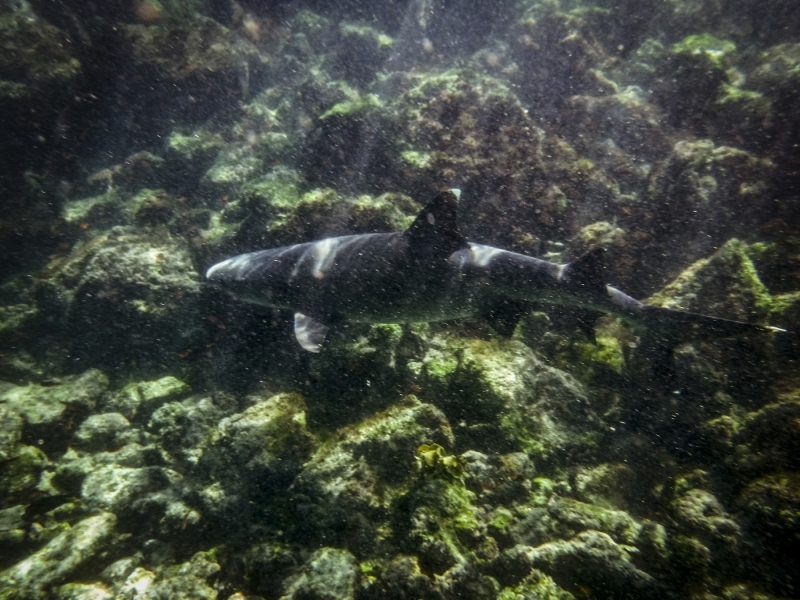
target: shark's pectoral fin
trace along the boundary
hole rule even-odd
[[[602,247],[598,247],[567,264],[561,276],[563,280],[581,291],[602,295],[608,295],[605,276],[605,251]]]
[[[505,338],[510,338],[513,334],[519,321],[531,308],[531,303],[526,301],[503,298],[485,308],[479,315],[488,322],[495,331]]]
[[[470,247],[467,241],[457,227],[457,207],[460,190],[453,189],[441,193],[432,200],[422,211],[404,234],[409,243],[409,249],[412,259],[422,262],[429,261],[444,260],[454,252]]]
[[[302,313],[298,312],[294,316],[294,328],[295,336],[300,345],[307,351],[317,353],[320,351],[330,327]]]

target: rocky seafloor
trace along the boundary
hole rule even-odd
[[[793,0],[557,1],[264,2],[0,0],[0,258],[0,598],[293,600],[632,599],[762,600],[800,597],[800,229],[800,11]],[[290,315],[241,303],[202,280],[207,266],[236,253],[339,234],[403,229],[438,188],[462,187],[461,220],[468,238],[563,263],[599,246],[606,248],[608,282],[653,304],[787,328],[787,333],[651,346],[618,320],[541,305],[506,340],[479,321],[336,327],[319,356],[302,353],[293,340]]]

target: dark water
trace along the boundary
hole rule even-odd
[[[800,369],[800,6],[793,0],[574,1],[445,0],[304,2],[198,0],[0,1],[0,598],[119,599],[601,599],[682,598],[736,600],[800,597]],[[405,230],[431,198],[450,187],[461,188],[457,228],[466,239],[563,264],[603,247],[597,279],[651,304],[765,326],[731,337],[709,336],[690,327],[640,328],[601,311],[542,302],[511,305],[510,321],[489,310],[458,320],[368,325],[330,316],[331,328],[320,353],[304,352],[295,340],[293,312],[244,302],[204,279],[211,264],[241,253],[341,235]]]

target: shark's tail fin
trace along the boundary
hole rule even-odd
[[[754,333],[785,332],[780,328],[732,320],[648,305],[642,305],[637,320],[639,325],[643,327],[639,343],[631,358],[629,378],[634,387],[650,388],[654,381],[671,382],[674,375],[673,350],[678,346],[687,342],[740,336]]]
[[[758,332],[783,332],[780,328],[720,318],[689,312],[675,310],[649,305],[643,305],[640,317],[641,324],[648,330],[649,334],[662,338],[663,342],[674,346],[684,342],[699,339],[709,339],[729,337]]]

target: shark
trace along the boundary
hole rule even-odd
[[[407,323],[473,317],[485,319],[499,334],[510,337],[520,319],[533,305],[548,304],[614,315],[638,328],[666,333],[673,339],[735,336],[754,331],[782,331],[776,328],[645,304],[606,283],[604,251],[601,247],[563,265],[487,245],[469,242],[457,226],[457,211],[461,190],[451,189],[439,193],[418,215],[405,232],[346,235],[237,255],[209,267],[206,278],[220,284],[242,300],[294,312],[294,334],[301,347],[309,352],[320,353],[330,327],[340,322],[379,323]]]

